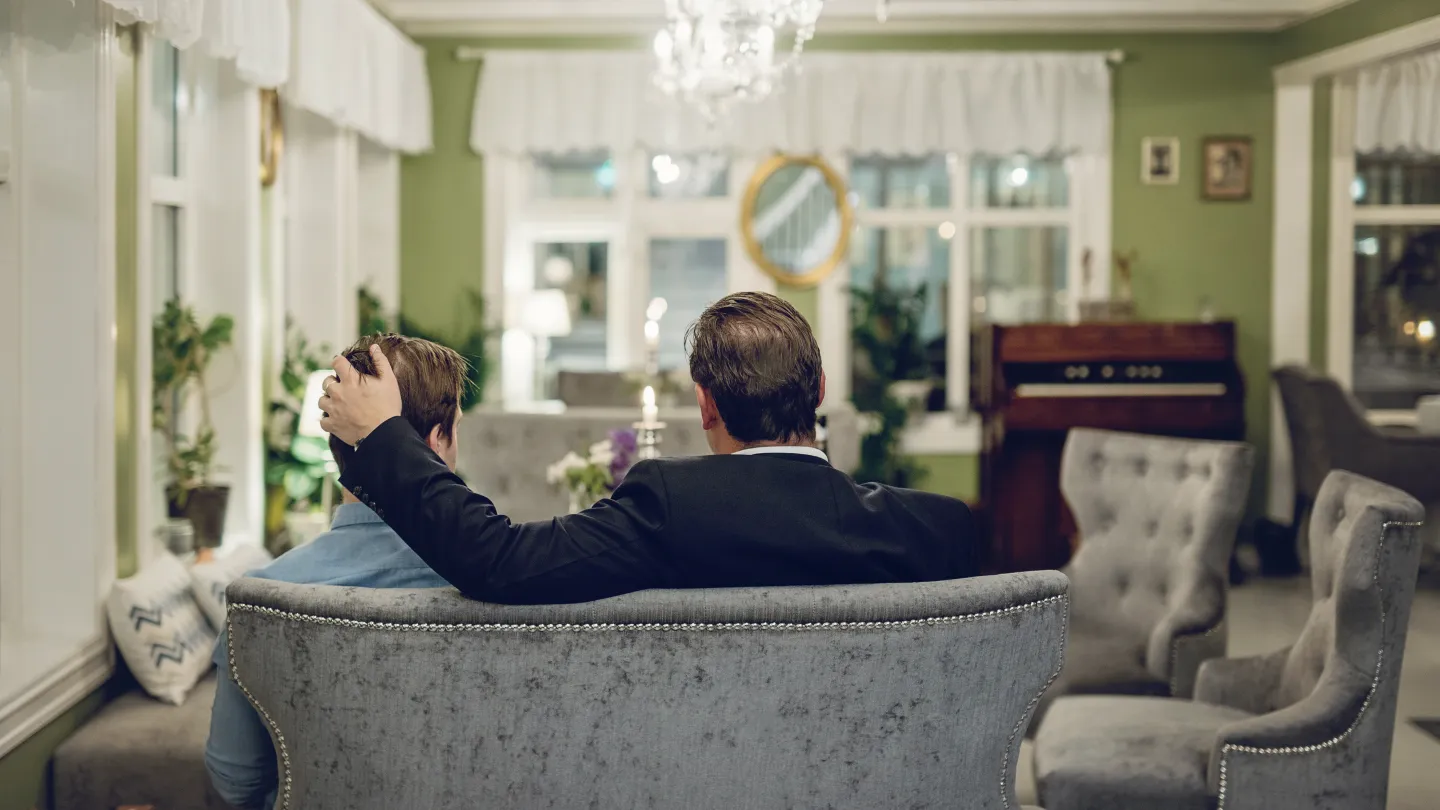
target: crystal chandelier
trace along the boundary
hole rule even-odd
[[[658,63],[655,81],[664,92],[693,106],[712,123],[725,114],[735,102],[753,102],[767,97],[796,63],[806,43],[814,36],[815,27],[825,0],[666,0],[667,24],[653,41]],[[776,56],[776,44],[791,41],[789,51]]]

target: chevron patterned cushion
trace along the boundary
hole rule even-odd
[[[217,635],[194,598],[189,572],[178,559],[167,553],[153,560],[136,576],[117,582],[109,597],[107,607],[111,630],[120,652],[139,683],[151,696],[179,706],[194,686],[212,668],[211,658]]]
[[[196,564],[190,568],[189,573],[193,586],[194,597],[217,632],[224,627],[226,612],[226,588],[235,580],[266,565],[274,559],[259,545],[242,545],[215,561]]]

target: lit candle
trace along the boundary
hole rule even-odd
[[[644,331],[648,347],[652,349],[658,347],[659,341],[659,322],[654,320],[647,320]]]
[[[646,386],[643,393],[642,401],[643,405],[642,412],[642,421],[646,424],[655,424],[658,420],[658,409],[656,405],[656,395],[653,386]]]

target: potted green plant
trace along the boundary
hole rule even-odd
[[[208,394],[204,386],[204,375],[215,353],[231,344],[234,324],[232,317],[219,314],[203,327],[193,310],[172,298],[153,324],[153,354],[154,426],[164,437],[166,448],[166,497],[171,518],[188,518],[194,526],[197,547],[212,548],[219,546],[228,502],[229,486],[215,484],[212,478],[216,445]],[[190,432],[182,428],[182,416],[192,395],[199,400],[198,421]]]
[[[851,289],[852,338],[855,354],[852,399],[866,426],[862,440],[861,466],[856,475],[857,480],[907,487],[917,486],[923,470],[901,450],[903,432],[912,412],[923,406],[932,385],[921,328],[927,300],[927,287],[923,283],[913,290],[892,286],[881,273],[870,288],[856,287]]]
[[[287,518],[295,509],[314,503],[317,491],[325,480],[326,466],[331,460],[328,444],[323,438],[298,435],[299,414],[308,403],[303,402],[307,381],[313,372],[328,367],[324,359],[330,352],[325,345],[312,349],[306,337],[287,316],[284,363],[279,376],[280,391],[270,402],[266,425],[265,442],[266,449],[265,476],[267,487],[266,510],[266,544],[273,553],[285,550],[281,535],[287,530]]]

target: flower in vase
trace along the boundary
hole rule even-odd
[[[576,453],[572,451],[560,460],[547,468],[547,482],[553,485],[566,484],[569,472],[589,466],[588,462]]]
[[[633,429],[617,429],[609,432],[609,443],[613,449],[613,457],[609,465],[609,470],[612,480],[612,488],[618,487],[630,469],[635,463],[638,450],[637,435]]]
[[[592,445],[589,450],[589,463],[597,467],[608,470],[616,458],[616,453],[608,439]]]

